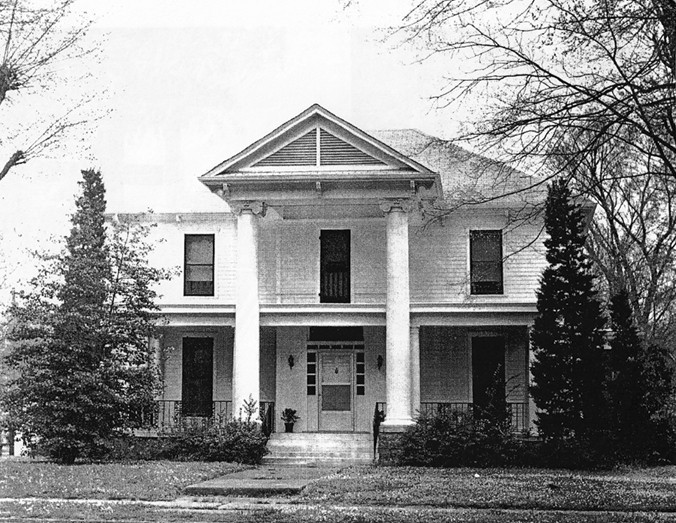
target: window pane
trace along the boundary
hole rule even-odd
[[[501,281],[502,277],[501,264],[493,262],[474,262],[472,268],[472,281],[475,282],[487,282],[485,281],[496,282]]]
[[[194,266],[187,265],[185,269],[186,271],[186,280],[191,281],[213,281],[213,266],[200,266],[202,265]]]
[[[351,408],[351,385],[322,385],[322,410],[327,411],[349,411]]]
[[[471,294],[501,294],[503,291],[502,281],[503,277],[502,270],[502,232],[498,230],[496,231],[470,231],[470,240],[471,280]]]
[[[188,235],[186,238],[186,263],[191,264],[213,264],[213,236],[209,235]]]
[[[501,231],[472,231],[471,236],[471,256],[473,261],[495,261],[502,258],[501,245]]]

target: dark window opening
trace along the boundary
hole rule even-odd
[[[184,294],[188,296],[214,296],[214,235],[185,235],[185,242],[184,288]]]
[[[320,303],[350,303],[350,230],[322,230],[320,237]]]
[[[213,338],[184,338],[182,353],[182,412],[184,416],[190,416],[211,417],[213,401]]]
[[[471,294],[503,294],[502,239],[502,230],[482,230],[480,231],[470,231],[470,262],[471,284]]]
[[[364,341],[363,327],[310,327],[309,332],[309,341],[322,341],[326,342],[339,341]]]

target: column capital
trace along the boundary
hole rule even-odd
[[[246,213],[250,213],[254,215],[258,215],[264,217],[267,211],[267,203],[260,201],[230,201],[229,204],[231,209],[234,214],[239,215]]]
[[[379,206],[382,211],[387,214],[393,211],[398,212],[411,212],[414,208],[414,203],[411,199],[405,198],[399,198],[397,199],[384,199],[379,201]]]

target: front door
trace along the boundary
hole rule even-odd
[[[353,374],[352,370],[354,366],[352,352],[344,352],[333,351],[329,352],[319,352],[319,431],[354,431],[354,405]]]

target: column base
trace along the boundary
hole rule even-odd
[[[387,419],[380,425],[380,429],[381,433],[400,433],[404,432],[407,428],[415,424],[414,419],[399,418],[401,419]]]

